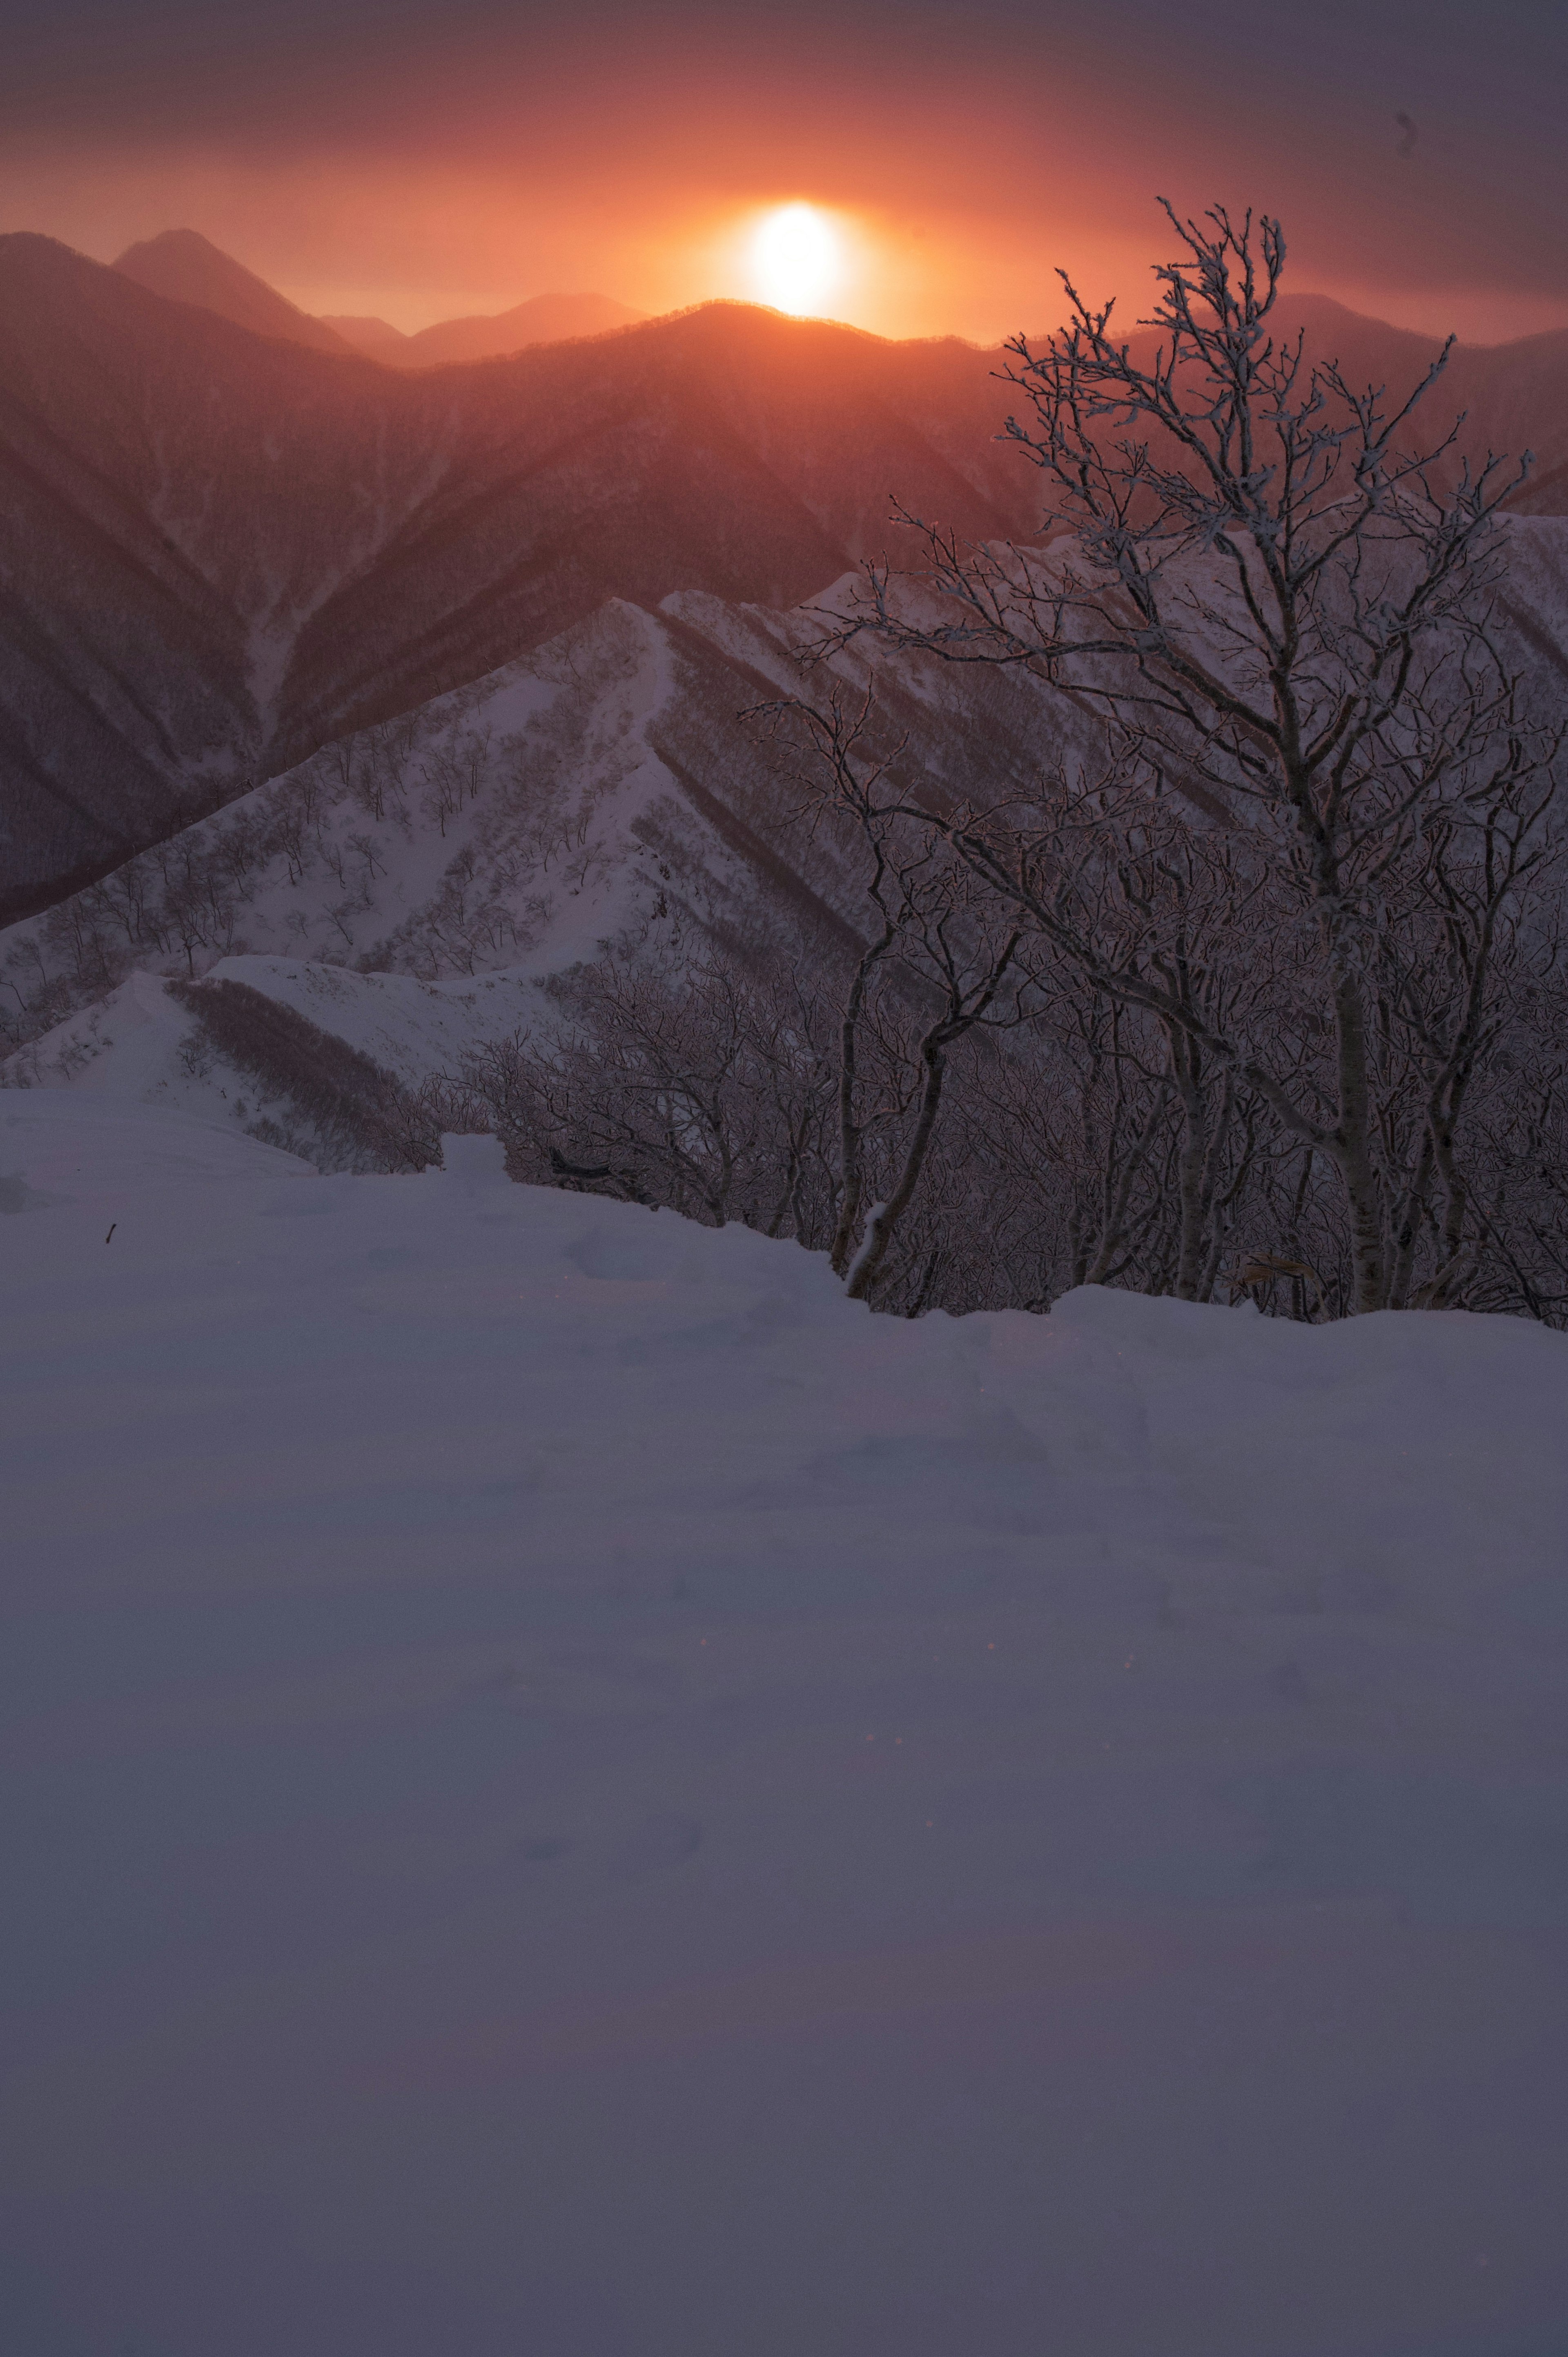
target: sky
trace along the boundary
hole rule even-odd
[[[1568,324],[1568,182],[1559,158],[1568,78],[1568,11],[1551,0],[0,0],[7,68],[0,90],[0,225],[50,232],[101,261],[166,227],[195,227],[313,312],[374,312],[406,328],[554,291],[599,291],[647,311],[766,292],[754,262],[757,227],[780,205],[811,204],[831,230],[835,260],[819,307],[882,334],[959,333],[984,341],[1060,317],[1057,270],[1141,313],[1149,265],[1170,243],[1155,203],[1254,205],[1284,221],[1292,282],[1412,326],[1487,342]]]

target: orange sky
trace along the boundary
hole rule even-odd
[[[1164,249],[1153,197],[1262,204],[1284,218],[1297,289],[1318,288],[1404,322],[1487,340],[1568,322],[1568,215],[1556,154],[1568,37],[1555,6],[1381,0],[1304,11],[1277,0],[974,0],[969,8],[846,0],[838,8],[585,2],[575,15],[487,1],[257,0],[242,13],[189,0],[129,12],[119,0],[63,0],[23,41],[0,101],[0,222],[50,231],[102,259],[165,227],[195,226],[313,311],[376,311],[405,328],[553,290],[596,289],[652,312],[720,295],[757,296],[747,247],[760,209],[801,199],[825,209],[843,233],[846,267],[823,308],[880,332],[999,336],[1058,316],[1054,265],[1138,304],[1148,260]]]

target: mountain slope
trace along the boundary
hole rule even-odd
[[[787,605],[822,587],[884,536],[890,483],[976,534],[1027,528],[1033,500],[1026,468],[991,441],[1003,404],[981,358],[960,344],[905,347],[730,305],[633,328],[612,341],[546,346],[472,369],[400,372],[255,336],[210,313],[170,303],[44,239],[0,239],[0,566],[8,594],[0,654],[0,916],[39,905],[325,741],[484,674],[618,595],[650,606],[677,587]]]
[[[349,347],[371,357],[382,360],[394,360],[407,346],[409,339],[403,331],[377,317],[355,315],[323,315],[322,324],[329,327]]]
[[[154,1000],[98,1004],[132,979],[220,972],[290,997],[299,971],[349,970],[303,1013],[362,1048],[350,1011],[373,984],[387,1024],[373,1052],[405,1080],[425,1070],[416,1035],[400,1049],[387,976],[464,990],[478,977],[560,972],[624,929],[661,922],[754,940],[777,910],[832,927],[859,922],[856,892],[830,847],[794,825],[768,750],[736,716],[749,705],[798,685],[797,653],[818,628],[815,619],[685,595],[653,614],[617,600],[536,652],[410,716],[345,740],[0,940],[0,1039],[36,1041],[0,1070],[9,1082],[76,1080],[229,1118],[219,1077],[194,1092],[166,1039],[155,1071],[141,1043],[126,1063],[128,1019]],[[979,752],[1000,768],[1023,768],[1040,737],[1083,725],[1069,701],[1026,675],[940,674],[905,661],[886,668],[879,687],[889,732],[911,732],[910,781],[958,791]],[[483,1017],[490,1031],[514,1028],[519,1003],[507,994]],[[837,666],[848,684],[863,681],[865,667],[851,654]]]
[[[864,556],[900,548],[893,499],[972,539],[1026,536],[1039,521],[1038,478],[999,431],[1015,394],[994,377],[995,359],[954,340],[905,345],[730,303],[472,365],[392,371],[351,351],[314,350],[157,295],[45,239],[0,239],[0,919],[41,907],[327,743],[483,677],[618,597],[650,609],[676,591],[781,608],[812,597]],[[1466,445],[1530,438],[1542,457],[1526,507],[1568,506],[1568,339],[1522,346],[1520,385],[1510,387],[1509,353],[1459,354],[1432,414],[1470,399]],[[1430,348],[1309,297],[1298,309],[1326,349],[1353,339],[1348,367],[1405,382]]]
[[[130,246],[112,266],[152,293],[211,311],[261,336],[284,339],[318,350],[342,353],[350,347],[328,323],[306,314],[262,279],[195,231],[180,228]]]
[[[611,298],[592,293],[580,295],[551,294],[534,296],[499,315],[459,317],[441,322],[408,336],[393,357],[397,365],[422,366],[472,361],[506,355],[533,344],[593,335],[636,323],[648,316]]]
[[[337,353],[353,350],[402,367],[417,368],[502,357],[532,345],[587,336],[635,323],[648,315],[599,294],[547,294],[530,298],[499,314],[456,317],[408,335],[374,316],[314,317],[302,311],[263,280],[194,231],[177,228],[128,247],[112,266],[154,294],[204,308],[257,333]]]
[[[301,970],[313,975],[311,1020],[363,1048],[352,1009],[389,975],[463,992],[478,978],[559,973],[623,931],[668,926],[749,942],[780,920],[854,932],[863,921],[859,885],[827,843],[790,817],[799,797],[744,712],[803,686],[801,657],[822,630],[819,606],[783,611],[692,592],[668,596],[654,612],[615,599],[541,648],[421,708],[340,740],[173,839],[0,936],[0,1083],[81,1081],[229,1118],[223,1073],[194,1095],[175,1053],[184,1023],[171,1013],[156,1071],[139,1048],[127,1063],[123,1014],[103,1002],[134,976],[228,974],[293,1003]],[[879,651],[875,661],[879,724],[907,791],[939,802],[1031,778],[1051,759],[1097,759],[1098,724],[1075,698],[1022,670],[960,666]],[[1514,548],[1504,643],[1545,705],[1560,709],[1568,641],[1568,522],[1519,517],[1507,526]],[[378,1058],[405,1080],[424,1074],[419,1020],[400,1049],[395,998],[377,995]],[[857,698],[869,679],[865,649],[851,648],[810,678],[819,696],[832,681]],[[519,1020],[515,996],[475,1017],[503,1032]],[[824,605],[840,605],[854,587],[851,576],[823,592]]]

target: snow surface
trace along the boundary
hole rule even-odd
[[[1406,1314],[1316,1329],[1095,1289],[1049,1314],[874,1318],[794,1245],[505,1181],[485,1140],[422,1178],[328,1178],[211,1124],[77,1089],[0,1095],[6,1577],[3,2345],[26,2357],[1545,2357],[1567,2318],[1568,1341],[1515,1320]]]
[[[235,980],[289,1006],[321,1029],[342,1039],[409,1083],[458,1069],[467,1051],[530,1026],[544,1008],[540,985],[521,970],[429,983],[401,974],[368,974],[291,959],[235,956],[220,961],[209,972],[218,980]],[[255,1080],[199,1042],[193,1056],[193,1011],[172,996],[165,977],[137,970],[108,996],[47,1034],[48,1061],[39,1065],[59,1084],[110,1101],[168,1110],[242,1130],[268,1100]],[[14,1100],[0,1076],[0,1106]]]

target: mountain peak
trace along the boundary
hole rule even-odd
[[[324,322],[303,312],[264,281],[192,229],[175,229],[128,247],[112,267],[156,295],[211,311],[257,334],[341,354],[351,349],[348,341]]]
[[[407,350],[410,339],[407,334],[378,317],[360,315],[321,315],[323,324],[329,328],[352,348],[379,360],[394,361]]]
[[[344,323],[344,332],[361,348],[405,367],[424,367],[502,357],[534,344],[569,340],[638,323],[648,316],[611,297],[591,293],[549,293],[532,297],[499,314],[454,317],[400,339],[396,346],[375,345]]]

